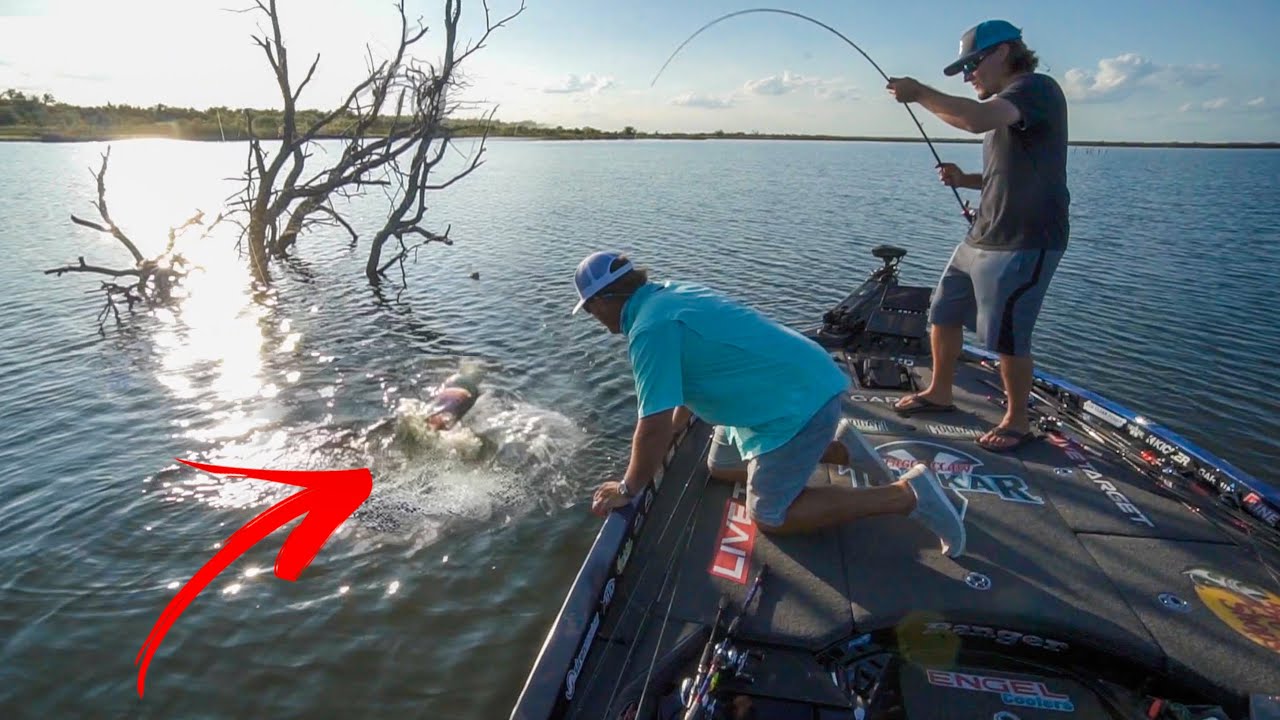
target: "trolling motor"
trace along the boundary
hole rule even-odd
[[[907,253],[904,248],[882,244],[871,250],[872,255],[884,263],[860,286],[824,315],[822,327],[808,333],[809,337],[828,349],[842,350],[850,357],[862,387],[901,390],[912,390],[909,367],[930,357],[931,352],[927,332],[927,314],[931,293],[931,288],[899,285],[898,266]]]
[[[894,246],[880,245],[872,249],[872,254],[883,261],[884,265],[872,273],[864,283],[823,315],[821,328],[811,333],[823,345],[829,347],[839,347],[864,331],[868,320],[882,302],[886,290],[897,285],[897,266],[907,250]]]
[[[900,261],[908,252],[904,249],[896,246],[884,245],[879,245],[872,249],[872,255],[880,259],[884,262],[884,267],[879,270],[873,277],[877,275],[884,274],[896,276],[896,269]]]

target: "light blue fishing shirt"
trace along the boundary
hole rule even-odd
[[[751,308],[701,286],[680,282],[646,283],[629,298],[622,311],[621,328],[628,341],[640,418],[683,405],[709,423],[724,426],[745,461],[787,443],[827,401],[850,387],[849,379],[826,349],[806,337]]]

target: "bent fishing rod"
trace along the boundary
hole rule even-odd
[[[678,46],[651,81],[650,87],[652,87],[678,53],[697,36],[714,25],[734,17],[754,13],[775,13],[795,17],[812,23],[834,34],[864,57],[887,82],[891,81],[889,77],[872,58],[855,43],[836,29],[818,20],[798,12],[773,8],[754,8],[728,13],[709,22],[697,30]],[[932,142],[925,132],[923,127],[908,103],[902,103],[916,125],[940,168],[943,163]],[[967,203],[962,200],[956,186],[950,185],[953,193],[962,210],[963,215],[972,226],[974,220]]]

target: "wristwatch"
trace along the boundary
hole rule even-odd
[[[636,495],[630,491],[624,479],[618,482],[618,490],[619,494],[625,498],[632,498]]]

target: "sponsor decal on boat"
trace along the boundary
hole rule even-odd
[[[1006,704],[1022,707],[1069,712],[1074,711],[1075,707],[1069,696],[1051,691],[1043,681],[1024,680],[949,671],[926,669],[929,684],[940,687],[998,694]]]
[[[1084,452],[1084,448],[1070,438],[1063,435],[1051,433],[1047,436],[1051,443],[1063,450],[1076,468],[1111,500],[1116,507],[1132,522],[1154,528],[1154,523],[1110,481],[1105,478],[1092,464]]]
[[[601,606],[600,610],[602,613],[606,611],[613,598],[616,588],[617,577],[611,577],[605,585],[601,600]]]
[[[1146,434],[1145,443],[1157,451],[1162,455],[1177,465],[1184,468],[1190,466],[1191,462],[1190,457],[1180,451],[1178,447],[1169,442],[1150,434]]]
[[[623,546],[617,557],[615,565],[615,574],[620,576],[627,564],[634,544],[634,538],[628,538],[626,542]]]
[[[1069,649],[1069,644],[1058,640],[1023,633],[1018,631],[988,626],[943,622],[931,622],[926,624],[922,634],[927,635],[950,635],[964,637],[988,639],[1005,646],[1024,645],[1054,652],[1061,652]]]
[[[848,423],[857,430],[862,433],[875,434],[887,434],[891,431],[888,423],[881,420],[872,420],[863,418],[847,417]]]
[[[598,630],[601,619],[601,612],[594,614],[572,666],[566,676],[564,696],[566,700],[572,700],[576,689],[576,682],[581,672],[591,645]]]
[[[871,636],[868,632],[851,639],[844,644],[844,651],[849,652],[855,650],[863,646],[869,645],[871,640]]]
[[[1265,589],[1236,579],[1214,570],[1201,567],[1184,572],[1189,576],[1202,603],[1221,620],[1238,633],[1251,641],[1280,654],[1280,596]]]
[[[934,423],[930,423],[925,426],[927,431],[931,434],[946,437],[970,438],[979,437],[985,433],[984,429],[975,427],[956,425]]]
[[[990,577],[981,573],[971,571],[964,576],[964,581],[967,586],[975,590],[982,591],[989,590],[993,584]]]
[[[635,515],[630,532],[630,537],[634,538],[638,536],[654,500],[656,490],[650,485],[644,489],[640,506],[641,510]]]
[[[1272,527],[1280,527],[1280,514],[1270,507],[1268,504],[1261,496],[1254,492],[1250,492],[1243,498],[1242,503],[1247,510],[1256,517]]]
[[[899,400],[899,396],[868,395],[859,393],[850,393],[850,399],[856,402],[888,404],[893,405]]]
[[[744,499],[745,489],[741,484],[735,486],[734,494],[726,502],[725,514],[716,540],[716,550],[709,571],[712,575],[728,579],[745,585],[750,571],[751,556],[756,536],[757,527],[750,515]]]
[[[1204,467],[1198,467],[1196,473],[1199,478],[1215,487],[1220,492],[1234,495],[1237,489],[1235,483],[1212,469]]]
[[[1086,400],[1083,404],[1083,411],[1100,419],[1117,429],[1121,429],[1125,426],[1126,422],[1124,418],[1113,412],[1096,404],[1092,401]]]
[[[625,540],[614,559],[612,573],[602,589],[598,610],[594,615],[583,637],[573,664],[565,677],[563,698],[567,701],[574,697],[576,682],[599,627],[601,621],[611,603],[616,591],[618,579],[628,563],[634,544],[654,499],[655,489],[651,484],[643,492],[639,510],[633,518],[630,529]]]
[[[1150,446],[1166,456],[1170,456],[1177,452],[1177,448],[1172,444],[1153,435],[1147,435],[1145,442]]]
[[[980,459],[972,455],[945,445],[922,441],[911,440],[889,442],[876,447],[886,464],[898,477],[919,463],[927,465],[945,485],[961,493],[980,493],[994,495],[1005,501],[1029,504],[1044,505],[1044,500],[1032,492],[1025,480],[1013,475],[993,475],[980,472],[984,465]]]

